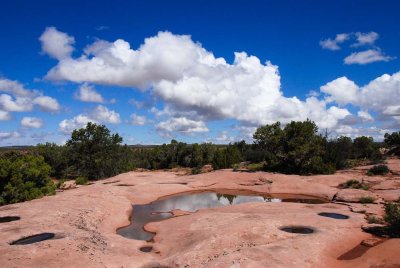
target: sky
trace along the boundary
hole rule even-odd
[[[244,139],[250,142],[257,127],[279,121],[284,125],[289,122],[310,119],[315,121],[321,131],[327,130],[331,137],[368,135],[382,141],[384,133],[400,130],[400,33],[398,19],[399,1],[346,0],[324,1],[310,0],[288,1],[223,0],[217,1],[89,1],[43,0],[39,1],[3,0],[0,4],[2,12],[0,19],[0,146],[29,145],[46,142],[65,143],[74,129],[80,128],[91,122],[105,125],[113,132],[118,132],[127,144],[160,144],[175,139],[189,143],[200,142],[227,143]]]

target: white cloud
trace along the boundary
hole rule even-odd
[[[321,87],[321,91],[327,94],[326,100],[329,102],[336,102],[342,105],[347,105],[349,104],[361,108],[357,115],[366,120],[371,121],[372,116],[364,111],[371,110],[378,112],[380,118],[394,119],[400,115],[400,71],[391,75],[385,74],[373,80],[363,87],[358,86],[352,81],[344,77],[339,78]]]
[[[105,123],[117,124],[121,122],[120,117],[120,115],[116,112],[112,110],[110,110],[106,107],[102,105],[98,105],[91,113],[91,118],[95,119],[97,121]]]
[[[0,110],[0,121],[6,121],[11,119],[11,116],[9,112]]]
[[[371,31],[372,32],[364,33],[359,32],[355,33],[355,34],[357,42],[351,46],[356,47],[367,45],[373,45],[378,38],[379,38],[379,34],[375,32]]]
[[[59,129],[62,133],[67,134],[71,133],[73,130],[84,127],[88,122],[99,123],[107,123],[116,124],[120,123],[120,116],[116,111],[110,110],[106,107],[99,104],[97,107],[88,113],[84,114],[80,114],[76,116],[71,119],[67,119],[63,120],[59,123]]]
[[[94,87],[85,83],[79,87],[78,92],[75,93],[75,98],[81,101],[86,102],[92,102],[103,103],[104,101],[104,99],[101,94],[96,91]]]
[[[180,117],[178,118],[172,118],[166,121],[160,122],[156,127],[157,130],[167,135],[168,137],[168,134],[174,132],[178,132],[184,134],[189,134],[199,132],[208,132],[209,130],[204,123],[205,122],[192,120],[184,117]]]
[[[59,124],[59,128],[62,133],[66,134],[70,134],[73,130],[78,129],[83,127],[88,123],[90,122],[97,123],[94,119],[90,118],[86,115],[83,115],[81,114],[71,119],[66,119],[60,122]]]
[[[120,39],[114,42],[99,40],[86,47],[84,54],[76,59],[71,58],[59,61],[57,65],[48,72],[46,79],[63,80],[81,83],[92,83],[122,86],[137,88],[144,91],[148,90],[165,102],[164,116],[170,116],[167,122],[175,123],[184,119],[205,124],[206,121],[233,118],[245,124],[257,125],[269,123],[279,120],[284,123],[294,120],[304,120],[309,118],[326,127],[334,127],[341,118],[349,113],[346,109],[327,107],[325,103],[315,98],[308,98],[304,102],[295,97],[291,98],[286,98],[281,91],[278,67],[269,62],[263,63],[255,56],[250,56],[243,52],[235,54],[235,58],[232,64],[227,63],[224,58],[217,58],[198,43],[193,42],[190,36],[184,35],[177,35],[167,32],[160,32],[157,36],[146,38],[144,43],[136,50],[131,48],[128,42]],[[159,129],[174,129],[178,132],[188,132],[178,127],[168,127],[160,123]],[[349,37],[344,34],[337,36],[337,42],[343,42]],[[198,128],[188,128],[189,131],[206,130],[206,126]]]
[[[15,131],[13,132],[0,132],[0,141],[1,141],[12,138],[19,138],[20,136],[21,135],[17,132]]]
[[[344,59],[344,63],[349,65],[350,64],[358,64],[363,65],[375,62],[382,61],[386,62],[392,60],[393,58],[394,57],[387,56],[382,53],[380,49],[370,49],[363,51],[359,52],[355,52],[351,54]]]
[[[74,38],[64,33],[59,31],[54,27],[47,27],[39,39],[42,45],[42,51],[52,57],[58,60],[63,60],[69,58],[73,50],[74,50],[73,45],[75,42]]]
[[[0,94],[0,109],[4,112],[20,112],[31,111],[35,105],[39,107],[42,111],[54,112],[59,110],[60,106],[57,100],[48,96],[44,96],[43,93],[38,90],[33,90],[25,89],[23,85],[17,81],[10,80],[3,78],[0,81],[0,91],[6,92],[9,94]]]
[[[340,50],[342,48],[338,45],[346,41],[350,38],[350,34],[346,33],[341,33],[343,34],[337,34],[335,38],[336,39],[330,39],[330,38],[320,41],[320,45],[322,48],[334,51],[336,50]]]
[[[40,118],[32,117],[23,117],[21,121],[21,126],[25,128],[41,128],[43,126],[43,122]]]
[[[59,110],[60,108],[60,106],[57,100],[53,98],[46,96],[38,96],[40,97],[36,97],[33,101],[33,104],[35,104],[39,106],[41,110],[51,112],[55,112]]]
[[[130,124],[134,125],[138,125],[142,126],[145,125],[146,121],[146,117],[145,116],[141,116],[136,114],[132,114],[130,115],[131,121],[130,119]]]

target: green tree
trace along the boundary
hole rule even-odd
[[[398,156],[400,156],[400,130],[399,132],[395,132],[391,133],[392,134],[386,133],[384,136],[384,141],[385,145],[389,148],[389,154],[394,154]]]
[[[121,155],[125,153],[126,148],[122,146],[121,147],[122,139],[118,134],[111,134],[109,129],[104,126],[89,122],[85,128],[78,129],[73,131],[69,140],[67,141],[66,146],[68,148],[71,162],[78,176],[83,176],[91,180],[113,176],[121,172],[126,170],[126,166],[120,160]]]
[[[353,147],[354,157],[357,158],[372,158],[375,154],[379,153],[378,149],[374,143],[374,141],[372,137],[361,136],[356,138],[355,138],[353,142]]]
[[[20,155],[16,156],[4,155],[0,157],[0,205],[30,200],[41,197],[45,195],[55,194],[55,187],[49,176],[52,168],[45,162],[43,157],[29,154]]]

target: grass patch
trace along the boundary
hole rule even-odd
[[[265,166],[263,162],[261,163],[253,163],[246,166],[247,170],[250,171],[263,171],[265,168]]]
[[[368,215],[366,219],[369,224],[383,224],[384,222],[384,220],[383,219],[378,217],[374,215]]]
[[[388,165],[376,165],[374,166],[368,170],[367,174],[368,176],[379,175],[384,175],[390,172],[390,169],[386,166]]]
[[[357,180],[352,179],[347,181],[346,182],[339,185],[342,188],[360,189],[364,190],[368,190],[369,188],[369,186],[365,184],[364,183]]]
[[[360,203],[365,204],[370,204],[374,202],[375,200],[373,197],[369,196],[363,196],[365,197],[361,197],[359,200]]]
[[[81,177],[77,177],[75,180],[75,183],[78,185],[86,185],[88,183],[88,179],[86,177],[80,176]]]

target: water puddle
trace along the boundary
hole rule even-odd
[[[14,221],[20,220],[20,217],[18,216],[3,216],[5,217],[0,217],[0,223],[4,223]]]
[[[331,218],[336,219],[349,219],[349,216],[337,213],[333,213],[323,212],[318,214],[319,216]]]
[[[131,224],[125,227],[118,229],[117,233],[127,238],[139,240],[144,240],[148,241],[152,239],[154,234],[144,230],[144,226],[151,222],[155,222],[174,217],[174,215],[170,212],[179,210],[189,212],[195,212],[200,209],[204,209],[253,202],[292,202],[314,204],[326,203],[327,201],[315,198],[297,195],[295,196],[291,195],[271,197],[272,196],[261,196],[247,193],[233,194],[210,192],[202,192],[198,193],[187,193],[182,195],[172,196],[157,200],[151,203],[142,205],[134,205],[131,220]]]
[[[10,245],[22,245],[31,244],[39,242],[46,240],[52,239],[56,236],[55,235],[54,233],[40,233],[42,234],[38,234],[22,238],[17,240],[10,243]]]
[[[314,230],[308,227],[300,226],[286,226],[288,227],[283,227],[279,229],[281,230],[289,233],[304,234],[310,234],[314,232]]]

